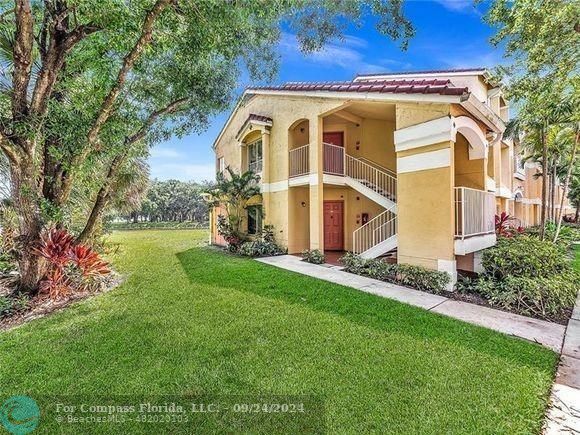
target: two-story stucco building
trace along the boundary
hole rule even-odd
[[[249,169],[261,174],[262,197],[248,208],[247,226],[250,233],[258,232],[263,222],[274,226],[278,243],[294,254],[310,248],[326,251],[353,251],[367,257],[376,257],[396,250],[396,261],[449,272],[455,279],[457,269],[477,270],[480,251],[495,244],[494,215],[502,211],[511,212],[528,226],[538,223],[540,181],[531,176],[538,168],[518,166],[519,152],[502,136],[508,116],[508,107],[500,88],[491,83],[484,69],[389,74],[362,75],[349,82],[310,83],[292,82],[280,86],[248,88],[214,143],[218,172],[229,166],[240,173]],[[223,244],[215,226],[219,208],[211,212],[212,243]]]

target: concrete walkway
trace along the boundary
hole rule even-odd
[[[555,434],[580,434],[580,295],[579,293],[572,316],[567,327],[559,366],[551,394],[551,405],[547,415],[546,428],[545,433],[550,435]]]
[[[470,323],[489,328],[506,334],[515,336],[541,344],[557,352],[561,352],[564,335],[566,328],[562,325],[509,313],[415,290],[405,287],[345,272],[336,266],[311,264],[291,255],[284,255],[257,259],[257,261],[334,283],[354,288],[372,294],[412,305]],[[575,342],[566,343],[567,347],[575,348],[578,354],[575,358],[580,358],[580,335],[576,335]],[[580,319],[574,321],[580,329]]]

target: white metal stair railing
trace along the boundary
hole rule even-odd
[[[376,167],[379,165],[372,165],[354,157],[346,153],[344,148],[332,144],[324,143],[324,172],[328,174],[337,175],[343,175],[353,179],[375,192],[393,202],[396,202],[396,195],[397,181],[396,177],[383,170]]]
[[[346,153],[345,160],[346,161],[345,168],[345,175],[361,183],[361,184],[393,202],[396,202],[396,178],[391,175],[347,154]]]
[[[381,213],[353,232],[353,252],[357,254],[361,254],[376,246],[392,237],[397,235],[397,216],[390,208]]]

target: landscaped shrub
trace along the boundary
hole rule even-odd
[[[0,318],[6,317],[11,315],[17,313],[24,311],[28,306],[29,300],[27,296],[22,294],[23,295],[0,295]]]
[[[227,247],[230,252],[237,252],[242,244],[246,238],[243,234],[235,230],[226,216],[222,215],[218,215],[216,225],[218,234],[222,236],[227,243]]]
[[[575,242],[580,242],[580,227],[573,225],[562,225],[557,240],[558,245],[568,248]],[[548,222],[545,227],[545,240],[552,241],[554,238],[556,230],[556,226],[553,222]],[[538,226],[526,228],[525,233],[534,237],[539,237],[540,231],[540,227]]]
[[[249,241],[242,243],[237,250],[237,253],[244,256],[255,257],[271,256],[284,254],[286,250],[280,247],[275,241],[274,234],[274,230],[272,225],[266,225],[259,236],[260,240]]]
[[[48,269],[44,278],[40,283],[40,291],[49,295],[51,299],[58,299],[67,295],[76,290],[95,290],[101,283],[100,278],[110,273],[107,263],[102,260],[98,254],[89,247],[82,244],[75,244],[73,237],[65,230],[51,229],[42,236],[42,244],[36,251],[37,255],[44,257],[48,262]]]
[[[574,271],[569,258],[564,248],[547,240],[543,241],[534,236],[521,235],[511,238],[499,239],[497,245],[484,251],[482,261],[484,272],[479,279],[461,281],[456,288],[463,293],[478,293],[491,304],[511,311],[544,319],[561,321],[566,311],[572,307],[580,287],[580,274]]]
[[[445,290],[446,286],[450,283],[451,278],[449,274],[445,272],[431,270],[418,266],[401,264],[391,266],[396,266],[396,270],[397,276],[396,281],[402,284],[415,288],[419,290],[428,291],[436,293],[440,293]]]
[[[369,277],[380,280],[404,285],[428,292],[437,293],[443,292],[450,281],[450,276],[445,272],[436,271],[417,266],[402,264],[390,264],[381,259],[364,259],[357,254],[348,253],[339,260],[344,265],[344,269],[348,272]]]
[[[523,227],[517,225],[517,220],[505,212],[503,212],[499,215],[495,215],[495,230],[497,237],[505,237],[510,238],[515,236],[515,235],[523,233],[524,230]]]
[[[503,282],[483,277],[472,283],[472,288],[489,301],[493,305],[522,314],[547,319],[556,319],[562,316],[565,309],[571,308],[574,304],[579,288],[580,277],[577,273],[568,272],[550,277],[518,277],[508,276]]]
[[[0,254],[0,273],[6,274],[16,269],[16,265],[14,259],[12,258],[8,255],[4,253]]]
[[[323,264],[325,261],[325,256],[320,250],[316,249],[312,250],[306,250],[302,252],[302,257],[304,261],[314,264]]]
[[[516,277],[548,277],[570,269],[570,263],[565,250],[549,241],[542,241],[538,238],[526,236],[518,236],[510,239],[504,238],[498,240],[497,245],[483,252],[482,263],[486,275],[497,280],[503,280],[509,276]]]
[[[244,242],[239,248],[237,252],[240,255],[252,257],[258,257],[280,255],[286,252],[274,242],[261,240],[257,240],[253,241]]]

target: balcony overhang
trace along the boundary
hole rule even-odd
[[[495,232],[489,234],[477,235],[464,238],[456,238],[454,244],[454,251],[456,255],[464,255],[485,249],[495,245],[497,241]]]

